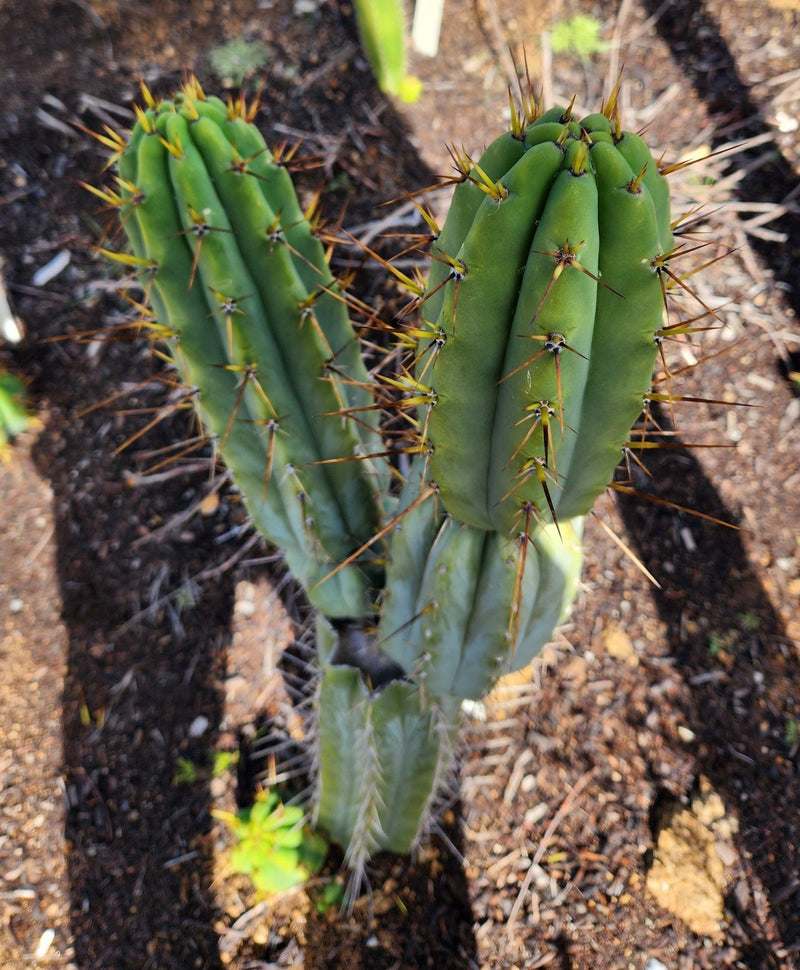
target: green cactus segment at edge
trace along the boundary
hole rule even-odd
[[[414,101],[419,95],[422,86],[419,80],[406,74],[406,34],[404,10],[401,0],[355,0],[354,7],[361,41],[381,90],[389,94],[398,96],[405,101]]]
[[[558,497],[557,511],[566,517],[582,513],[606,486],[621,455],[620,449],[642,407],[643,396],[648,392],[657,351],[654,335],[664,320],[664,296],[652,260],[673,248],[668,209],[657,219],[654,197],[646,188],[647,176],[639,192],[629,190],[638,172],[633,172],[619,152],[606,143],[596,143],[591,152],[598,187],[600,234],[602,241],[599,270],[606,287],[598,287],[596,315],[590,357],[592,364],[586,385],[580,416],[574,426],[574,454],[581,459],[573,463],[568,491]],[[631,240],[635,240],[635,259],[631,259]],[[667,180],[660,176],[656,188]],[[602,409],[594,403],[603,400]],[[623,300],[614,291],[624,294]]]
[[[447,342],[437,356],[432,379],[438,402],[431,412],[428,431],[435,448],[430,472],[440,489],[445,507],[457,519],[487,530],[496,529],[494,504],[487,489],[495,428],[495,417],[508,340],[518,295],[520,271],[527,261],[536,221],[564,156],[558,146],[549,142],[529,150],[502,180],[509,194],[499,202],[485,194],[470,230],[457,255],[467,269],[463,279],[447,284],[437,324],[447,335]]]
[[[406,854],[415,844],[442,772],[449,765],[460,714],[460,701],[449,698],[434,706],[427,706],[420,687],[399,680],[378,693],[368,690],[358,670],[344,666],[325,666],[318,697],[320,770],[316,810],[317,824],[326,830],[333,840],[348,848],[346,862],[355,869],[374,852],[384,849]]]
[[[334,567],[374,535],[380,517],[384,474],[365,462],[317,463],[381,450],[380,437],[368,425],[349,422],[334,413],[370,402],[366,375],[343,302],[323,290],[335,288],[321,245],[302,216],[293,192],[282,201],[290,220],[270,205],[267,196],[276,192],[272,177],[277,170],[256,130],[234,118],[220,124],[224,104],[208,98],[201,112],[185,101],[148,110],[135,128],[128,149],[120,159],[120,176],[133,186],[130,206],[121,215],[134,252],[158,267],[143,281],[185,384],[199,389],[197,404],[205,424],[223,445],[222,452],[259,530],[284,551],[290,569],[308,589],[315,605],[330,616],[364,617],[372,608],[370,590],[381,578],[354,564],[320,584]],[[330,380],[329,363],[347,379],[341,383]],[[201,239],[195,234],[199,219],[205,227]],[[283,233],[291,234],[292,242],[284,246]],[[240,140],[253,157],[243,156]],[[235,169],[246,158],[246,172]]]
[[[456,186],[452,209],[457,214],[453,230],[446,220],[436,247],[423,312],[433,331],[442,333],[432,368],[426,361],[424,380],[437,402],[425,417],[428,441],[434,448],[429,470],[449,514],[478,528],[512,534],[532,508],[534,529],[585,515],[610,479],[648,388],[657,351],[655,337],[664,320],[664,293],[656,262],[673,248],[667,183],[641,137],[618,130],[608,116],[597,113],[577,122],[558,107],[542,114],[525,130],[524,145],[506,132],[484,154],[497,193],[471,179]],[[447,253],[447,267],[435,259],[437,246]]]
[[[403,519],[402,528],[393,535],[387,575],[387,590],[376,642],[428,695],[478,699],[490,690],[500,676],[527,665],[551,637],[556,626],[563,621],[576,593],[582,564],[582,519],[561,523],[560,534],[552,524],[539,530],[525,550],[524,564],[520,542],[460,524],[448,516],[437,515],[431,503],[414,507]],[[408,496],[401,496],[401,506]]]

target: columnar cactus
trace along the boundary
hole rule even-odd
[[[576,121],[569,107],[542,111],[532,98],[477,163],[454,150],[458,183],[445,224],[434,242],[429,279],[417,299],[417,318],[397,322],[398,342],[409,351],[404,375],[388,383],[410,393],[392,406],[412,411],[414,461],[400,489],[398,467],[390,467],[375,404],[387,397],[371,385],[341,287],[332,275],[313,225],[299,207],[286,167],[270,154],[242,98],[225,105],[191,81],[173,98],[157,102],[147,92],[130,137],[101,136],[117,155],[119,192],[95,192],[117,208],[134,254],[114,256],[138,272],[153,309],[144,319],[154,337],[165,343],[259,530],[280,549],[317,610],[319,661],[316,819],[347,851],[347,860],[357,868],[377,849],[407,851],[414,843],[451,754],[462,701],[483,697],[501,674],[529,663],[567,613],[580,581],[582,520],[610,479],[647,394],[658,344],[669,331],[664,308],[674,247],[667,185],[642,138],[621,129],[613,94],[602,112]]]
[[[430,471],[449,513],[475,527],[510,534],[528,514],[535,528],[586,514],[611,477],[649,386],[665,311],[665,264],[673,246],[667,183],[640,137],[621,130],[613,101],[606,111],[577,121],[568,109],[553,109],[499,137],[477,163],[458,158],[464,182],[456,188],[452,208],[434,248],[433,270],[420,306],[430,333],[417,349],[417,379],[436,393],[426,424],[427,442],[432,448]]]
[[[321,584],[337,565],[364,544],[378,528],[386,490],[387,472],[367,461],[348,464],[327,463],[332,459],[380,451],[377,418],[365,410],[357,423],[338,416],[339,411],[371,404],[367,373],[341,292],[328,267],[322,245],[299,206],[289,174],[271,155],[241,101],[226,105],[191,82],[172,100],[148,102],[119,158],[120,214],[159,327],[185,384],[192,390],[203,422],[212,433],[255,522],[266,537],[282,549],[291,571],[307,588],[315,605],[329,616],[363,617],[372,611],[373,588],[381,583],[380,571],[368,564],[352,563]]]

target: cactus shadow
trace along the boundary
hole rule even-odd
[[[739,72],[732,52],[721,32],[720,24],[705,3],[688,0],[664,4],[654,0],[644,0],[644,9],[655,21],[655,29],[670,49],[674,61],[705,105],[710,116],[741,123],[735,135],[742,138],[774,134],[774,128],[768,124],[763,107],[754,96]],[[766,149],[770,154],[769,164],[751,167],[737,183],[736,194],[742,202],[781,204],[791,192],[797,190],[797,174],[773,137],[756,148],[739,156],[736,164],[743,169]],[[800,218],[790,211],[770,223],[770,228],[785,235],[785,242],[750,236],[749,245],[771,271],[796,315],[800,317],[800,287],[795,286],[800,255]],[[712,150],[726,139],[712,135],[711,146]],[[788,363],[788,359],[777,363],[779,367]]]
[[[663,588],[651,592],[667,631],[670,658],[691,690],[689,703],[681,715],[696,738],[694,754],[697,774],[706,776],[741,823],[737,841],[741,855],[749,859],[760,885],[746,887],[739,879],[738,893],[765,894],[781,940],[775,942],[765,926],[741,925],[754,966],[769,965],[776,951],[800,939],[800,912],[792,895],[800,865],[800,849],[796,837],[798,806],[797,774],[785,743],[786,713],[800,692],[800,675],[781,619],[749,561],[739,532],[627,494],[619,499],[618,506],[632,550],[655,576],[668,576]],[[646,456],[644,463],[652,476],[649,491],[656,497],[733,522],[737,521],[690,451],[678,448],[667,455]],[[749,919],[732,892],[730,913],[743,924]],[[685,543],[685,529],[691,532],[693,542]]]
[[[98,399],[98,375],[81,368],[79,351],[39,344],[37,393],[53,402],[54,414],[35,445],[34,460],[53,490],[55,560],[68,642],[61,717],[65,818],[73,962],[81,970],[130,970],[161,966],[220,968],[214,923],[213,858],[210,842],[210,757],[216,745],[223,707],[220,689],[232,610],[232,584],[223,575],[210,582],[192,582],[190,578],[220,559],[209,532],[195,536],[197,546],[179,542],[135,542],[155,520],[178,513],[199,483],[190,479],[168,483],[156,498],[148,489],[126,490],[122,484],[125,462],[108,456],[117,440],[108,411],[80,418],[79,405]],[[130,364],[113,351],[99,369],[111,386],[130,376]]]

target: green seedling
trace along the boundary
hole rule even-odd
[[[596,18],[582,14],[578,14],[567,20],[556,23],[550,30],[550,46],[554,53],[575,55],[582,61],[588,60],[592,55],[605,53],[611,45],[600,36],[602,25]]]
[[[263,69],[269,60],[269,53],[261,42],[248,40],[240,37],[212,49],[209,53],[209,62],[215,75],[228,87],[240,87],[244,81]]]
[[[234,814],[215,809],[211,814],[229,826],[237,841],[231,852],[230,865],[234,872],[250,877],[257,891],[268,896],[284,892],[306,881],[321,868],[328,850],[327,842],[321,835],[313,833],[304,823],[305,813],[299,806],[284,805],[274,789],[258,792],[253,805]]]
[[[31,419],[25,402],[26,388],[22,381],[11,373],[0,370],[0,457],[5,456],[9,443],[30,425]]]

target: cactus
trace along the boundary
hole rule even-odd
[[[424,500],[420,459],[413,465],[400,497],[401,523],[392,535],[384,601],[376,632],[318,623],[317,645],[323,673],[318,699],[318,788],[315,805],[318,822],[347,849],[347,863],[358,872],[366,859],[379,848],[405,853],[419,840],[438,786],[450,765],[464,699],[481,699],[504,673],[523,668],[540,650],[566,615],[577,592],[582,560],[580,519],[562,524],[560,536],[554,528],[540,530],[533,545],[525,536],[513,540],[464,525]]]
[[[371,612],[373,588],[381,585],[380,569],[353,562],[322,584],[321,580],[376,532],[386,489],[386,473],[370,463],[328,464],[330,459],[381,450],[376,420],[368,410],[359,422],[346,421],[338,412],[371,404],[367,374],[341,292],[327,265],[323,247],[300,208],[288,172],[267,149],[242,100],[227,104],[205,96],[196,81],[189,84],[173,99],[157,102],[149,96],[128,142],[119,151],[120,217],[135,254],[128,262],[141,271],[157,322],[152,326],[165,341],[177,367],[241,492],[257,528],[284,552],[287,563],[319,609],[329,616],[361,617]]]
[[[346,848],[346,861],[358,870],[377,849],[405,852],[418,840],[438,785],[450,761],[463,700],[481,698],[503,673],[528,665],[567,613],[579,585],[583,518],[608,483],[647,396],[660,341],[677,330],[665,320],[667,291],[679,278],[668,266],[676,250],[666,182],[642,139],[621,129],[614,92],[601,112],[576,121],[570,108],[542,109],[531,96],[477,163],[454,149],[458,184],[445,222],[435,241],[428,280],[422,289],[393,269],[415,292],[419,319],[402,318],[396,325],[398,343],[408,351],[404,373],[375,386],[364,366],[342,286],[331,275],[315,226],[300,209],[287,169],[269,152],[243,99],[223,104],[191,80],[173,98],[157,101],[147,93],[130,137],[100,136],[117,158],[119,192],[94,192],[117,209],[134,254],[111,254],[141,276],[153,311],[141,310],[154,339],[162,340],[245,500],[256,527],[279,548],[318,612],[317,823]],[[383,405],[409,416],[414,458],[405,476],[385,458],[379,415]],[[387,406],[386,387],[408,392]]]
[[[406,73],[406,39],[405,16],[402,0],[355,0],[354,7],[361,42],[380,88],[385,93],[396,96],[406,102],[413,102],[419,97],[422,85],[419,79]]]
[[[479,528],[510,534],[529,513],[535,529],[586,514],[609,481],[648,391],[664,320],[666,264],[673,247],[667,183],[640,137],[621,129],[613,98],[604,112],[575,121],[569,109],[554,108],[498,138],[477,163],[458,157],[462,179],[434,251],[434,270],[420,304],[430,335],[419,340],[416,380],[435,389],[435,405],[425,417],[426,445],[433,449],[429,469],[449,513]],[[429,367],[428,352],[435,354],[435,368]]]

